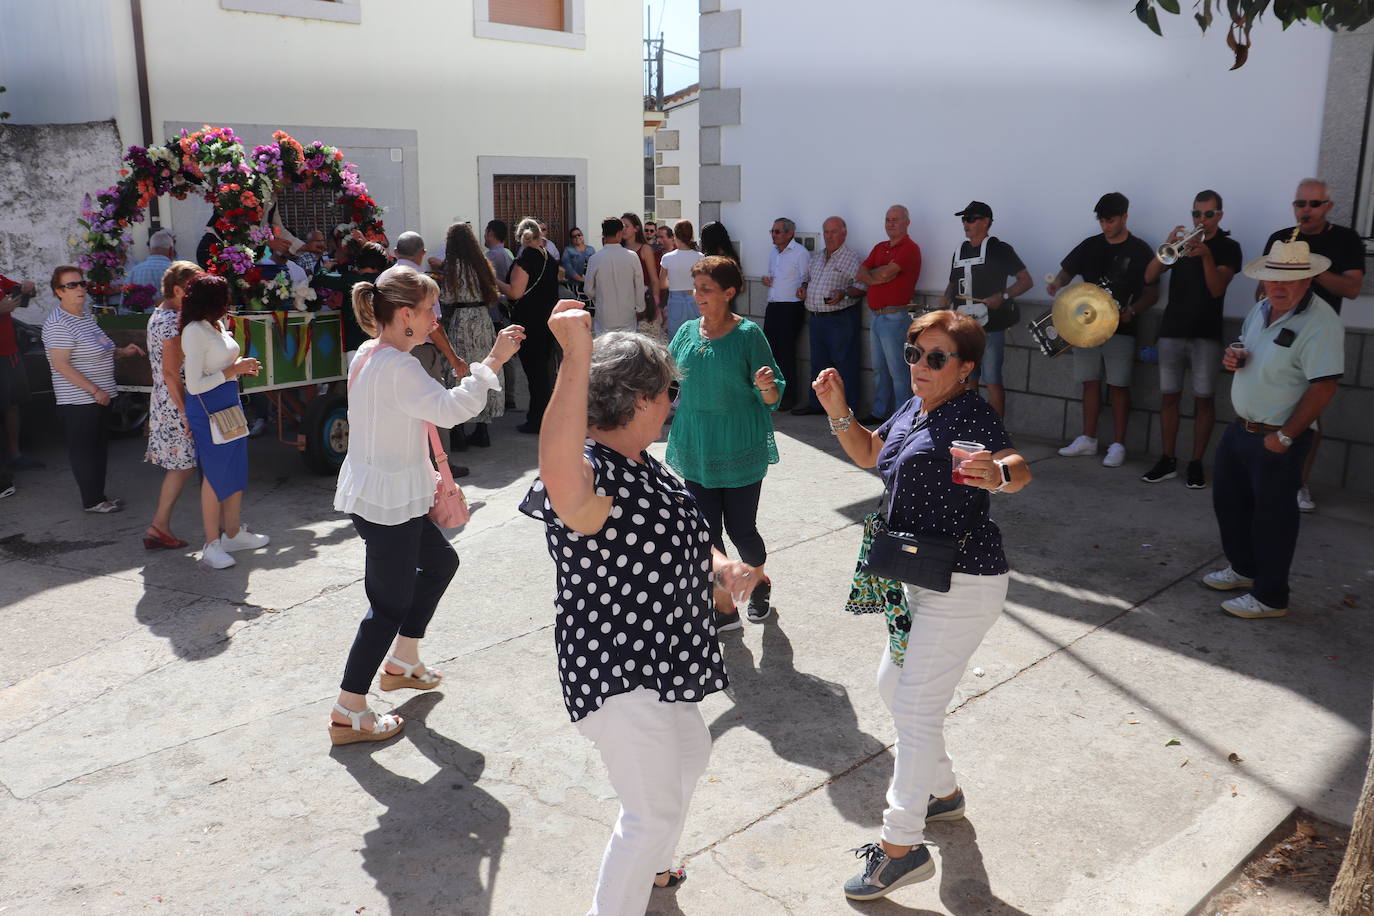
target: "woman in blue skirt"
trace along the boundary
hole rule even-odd
[[[186,414],[190,423],[203,476],[201,500],[205,539],[199,562],[205,568],[221,569],[236,565],[232,552],[262,548],[271,540],[265,535],[250,532],[240,521],[241,496],[247,484],[247,436],[225,443],[213,442],[210,414],[239,405],[239,376],[256,376],[261,369],[258,359],[241,357],[239,346],[222,322],[229,308],[229,284],[224,278],[207,274],[190,281],[183,302],[180,323],[186,385]]]

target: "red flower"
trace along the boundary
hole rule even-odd
[[[248,271],[244,278],[248,284],[254,286],[260,284],[262,281],[262,276],[261,271],[255,267]]]

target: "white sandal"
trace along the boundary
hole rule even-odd
[[[414,675],[415,670],[425,666],[421,663],[409,664],[393,656],[388,656],[385,662],[401,667],[405,674],[390,674],[383,669],[380,676],[380,690],[387,691],[408,688],[422,690],[431,689],[439,685],[443,678],[443,674],[427,667],[421,675]]]
[[[342,745],[360,742],[368,742],[385,740],[400,732],[403,726],[403,718],[390,714],[377,714],[368,707],[361,711],[348,710],[336,702],[332,710],[349,718],[350,724],[344,724],[330,720],[330,732],[331,740],[334,745]],[[363,729],[362,718],[370,714],[374,716],[374,722],[371,730]]]

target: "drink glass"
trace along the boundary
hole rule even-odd
[[[1242,369],[1246,366],[1248,359],[1249,351],[1243,341],[1238,340],[1228,345],[1228,349],[1232,354],[1237,366],[1237,370]]]
[[[978,442],[961,440],[956,440],[951,443],[950,450],[952,465],[952,481],[957,484],[966,485],[974,485],[973,478],[965,477],[960,470],[962,462],[977,453],[985,450],[984,444]]]

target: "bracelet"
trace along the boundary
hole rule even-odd
[[[851,407],[846,417],[836,418],[827,417],[831,433],[837,436],[842,432],[846,431],[850,428],[855,416]]]
[[[761,393],[764,393],[777,390],[776,383],[766,388],[760,388],[756,389]]]

